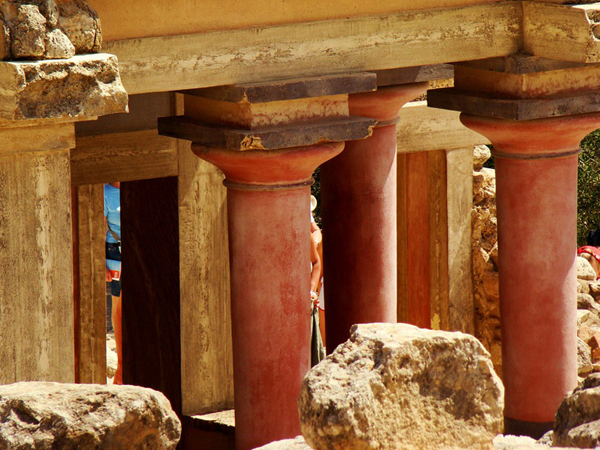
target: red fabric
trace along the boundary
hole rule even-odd
[[[584,246],[577,249],[577,255],[582,255],[580,254],[586,253],[590,254],[592,256],[600,263],[600,249],[596,247],[592,246]]]

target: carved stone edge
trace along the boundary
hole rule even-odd
[[[429,107],[459,111],[480,116],[511,120],[522,121],[590,113],[600,111],[600,90],[579,92],[561,96],[557,96],[539,99],[522,99],[496,98],[489,94],[465,92],[452,88],[444,88],[428,91],[427,103]]]
[[[317,122],[305,122],[282,126],[261,128],[253,130],[241,129],[203,123],[184,116],[158,118],[158,128],[159,134],[186,140],[205,145],[240,151],[253,150],[270,150],[313,145],[326,142],[337,142],[349,140],[363,139],[370,136],[376,123],[374,119],[352,116],[325,120]]]
[[[50,120],[54,122],[89,120],[103,115],[128,112],[128,96],[122,84],[116,56],[108,54],[88,54],[75,56],[68,59],[28,61],[0,61],[0,126],[4,126],[6,121],[29,122],[34,124],[38,121]]]

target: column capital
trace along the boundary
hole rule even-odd
[[[460,120],[468,128],[479,133],[488,138],[493,145],[495,156],[506,157],[517,159],[540,159],[573,156],[579,153],[579,143],[586,135],[600,126],[600,112],[588,114],[523,121],[500,119],[480,116],[471,114],[461,113]]]
[[[420,82],[401,85],[380,87],[377,91],[365,93],[351,94],[349,98],[350,114],[358,116],[368,117],[378,120],[378,126],[385,126],[397,122],[400,110],[404,104],[412,100],[425,92],[429,86],[429,82]]]
[[[475,115],[520,121],[584,114],[600,111],[600,91],[597,87],[600,82],[600,64],[582,64],[551,60],[529,56],[515,55],[507,57],[455,64],[455,87],[428,91],[428,105],[437,108],[455,110]]]
[[[312,174],[316,167],[339,154],[344,149],[344,142],[338,142],[268,151],[262,150],[254,150],[241,152],[197,144],[192,144],[192,151],[199,157],[217,166],[226,176],[225,184],[229,189],[246,190],[269,190],[303,188],[313,183]]]
[[[273,150],[316,145],[326,142],[338,142],[365,138],[371,135],[375,120],[367,117],[354,116],[349,110],[349,94],[375,90],[377,86],[375,73],[356,73],[358,74],[330,76],[245,85],[234,85],[188,91],[184,92],[184,116],[161,118],[158,123],[159,134],[189,140],[198,144],[238,151],[259,150]]]

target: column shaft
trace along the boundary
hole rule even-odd
[[[232,316],[234,359],[234,393],[236,409],[236,439],[240,439],[237,448],[253,448],[263,442],[295,436],[300,433],[297,400],[302,379],[310,367],[310,310],[309,291],[310,187],[298,189],[267,191],[228,190],[229,235],[231,260]]]
[[[600,113],[519,122],[462,114],[460,119],[466,126],[487,136],[493,144],[496,158],[500,301],[502,324],[503,379],[505,386],[505,427],[507,433],[540,436],[552,427],[555,413],[565,394],[577,386],[576,303],[576,229],[577,157],[579,141],[600,124]]]
[[[296,436],[301,433],[297,405],[301,381],[310,367],[310,194],[311,174],[318,164],[338,154],[344,148],[342,143],[281,150],[243,152],[193,145],[194,152],[200,157],[218,166],[226,175],[231,279],[232,336],[234,368],[234,390],[236,425],[236,449],[241,450],[251,449],[272,441]]]
[[[361,141],[348,142],[344,153],[321,167],[322,200],[324,243],[324,271],[326,299],[328,352],[349,338],[349,328],[356,323],[385,322],[397,322],[396,179],[396,128],[395,123],[400,107],[426,89],[428,83],[417,83],[409,85],[383,88],[373,93],[350,95],[350,114],[372,117],[380,121],[380,126],[375,128],[371,137]]]

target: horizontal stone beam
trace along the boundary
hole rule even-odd
[[[499,2],[491,4],[399,13],[248,29],[210,32],[199,34],[142,38],[105,42],[104,51],[117,55],[124,84],[129,93],[137,93],[182,90],[232,84],[251,83],[338,73],[358,72],[410,67],[510,55],[519,50],[521,37],[521,5],[517,2]]]
[[[122,181],[130,181],[174,176],[178,175],[177,148],[177,141],[163,136],[159,136],[156,129],[90,136],[76,137],[76,147],[70,151],[71,171],[71,182],[73,186]]]
[[[70,59],[30,61],[0,61],[0,120],[16,121],[51,119],[82,120],[115,113],[127,112],[127,104],[128,98],[120,79],[117,60],[113,55],[103,54],[76,55]]]
[[[585,5],[562,5],[529,1],[523,1],[523,50],[528,54],[553,59],[589,63],[600,62],[600,5],[597,3]]]
[[[459,120],[460,113],[455,111],[443,110],[428,107],[425,101],[407,103],[400,111],[400,121],[398,125],[398,153],[406,153],[423,151],[450,150],[470,148],[476,145],[490,143],[485,137],[465,127]]]

